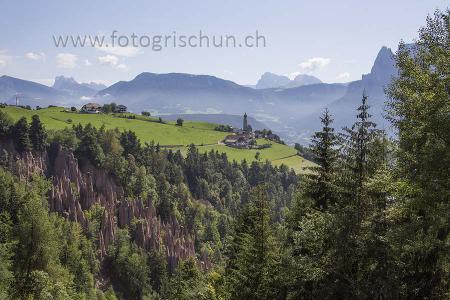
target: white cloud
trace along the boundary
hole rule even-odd
[[[116,68],[120,70],[125,71],[128,69],[127,65],[123,64],[118,64]]]
[[[86,66],[90,66],[93,64],[87,59],[84,60],[84,65]]]
[[[337,75],[337,79],[340,80],[346,80],[350,78],[350,73],[346,72],[342,73],[341,73]]]
[[[299,64],[300,71],[304,73],[311,73],[326,66],[332,61],[328,58],[319,57],[315,57],[307,60]]]
[[[45,62],[46,61],[46,57],[45,53],[41,52],[39,53],[29,52],[25,54],[25,56],[26,58],[32,60],[37,61],[41,60]]]
[[[9,64],[12,59],[12,57],[8,55],[7,54],[7,50],[1,50],[0,48],[0,68],[4,67]]]
[[[122,63],[119,63],[119,59],[117,56],[108,54],[108,55],[98,57],[97,59],[99,64],[102,65],[110,66],[110,67],[123,71],[127,71],[128,69],[127,65]]]
[[[57,66],[61,68],[66,68],[71,69],[76,67],[77,65],[77,61],[78,59],[76,55],[69,53],[60,53],[56,56]]]
[[[108,54],[108,55],[98,57],[97,59],[99,63],[99,64],[104,65],[108,65],[112,67],[114,67],[118,64],[119,60],[119,59],[117,56]]]
[[[80,100],[89,100],[94,99],[92,97],[82,96],[81,95]]]
[[[113,55],[127,57],[133,57],[141,53],[141,49],[137,47],[123,47],[118,46],[110,47],[112,46],[107,47],[105,46],[99,47],[101,46],[95,46],[96,49]]]

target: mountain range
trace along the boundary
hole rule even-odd
[[[287,77],[265,72],[255,87],[244,86],[214,76],[177,73],[160,74],[145,72],[128,81],[120,81],[108,87],[90,84],[79,83],[72,78],[57,77],[52,87],[7,76],[0,77],[0,102],[14,103],[16,94],[19,94],[20,103],[33,106],[60,105],[72,105],[79,106],[88,101],[102,103],[114,102],[125,104],[132,112],[150,111],[153,115],[184,114],[186,120],[192,114],[198,121],[202,116],[210,122],[221,123],[225,115],[241,115],[245,112],[277,133],[288,142],[299,142],[306,143],[312,132],[320,127],[320,115],[325,107],[329,108],[335,119],[335,125],[338,129],[343,126],[352,124],[364,89],[369,97],[369,103],[374,120],[384,127],[383,110],[386,97],[383,90],[397,71],[394,63],[392,50],[382,46],[377,56],[370,73],[362,75],[362,79],[345,84],[335,84],[323,83],[317,78],[302,74],[291,80]]]
[[[5,75],[0,77],[0,102],[4,102],[10,104],[14,104],[17,96],[19,104],[28,105],[33,107],[37,106],[60,105],[78,105],[95,96],[98,91],[106,88],[105,85],[92,82],[90,83],[80,83],[71,77],[57,76],[52,87],[41,84],[31,81],[16,78]]]

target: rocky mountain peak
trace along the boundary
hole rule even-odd
[[[375,81],[382,84],[385,84],[391,81],[392,77],[397,74],[397,70],[394,59],[394,55],[391,49],[383,46],[378,53],[371,70],[370,74],[369,74],[371,81]]]
[[[262,89],[267,88],[275,88],[283,86],[289,84],[291,81],[287,76],[279,75],[273,73],[267,72],[265,72],[258,81],[256,85],[256,88]]]
[[[56,89],[62,89],[68,86],[69,85],[76,85],[80,84],[72,77],[61,76],[63,75],[59,76],[56,76],[55,79],[54,83],[52,87]]]

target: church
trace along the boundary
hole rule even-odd
[[[235,134],[230,135],[226,136],[224,140],[223,141],[224,144],[230,147],[239,148],[245,148],[249,149],[254,147],[256,144],[255,136],[253,132],[252,133],[252,128],[250,124],[248,124],[248,117],[246,113],[245,113],[243,117],[243,124],[242,129],[238,129],[234,131]]]

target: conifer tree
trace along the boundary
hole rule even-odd
[[[29,132],[30,139],[34,150],[37,151],[41,151],[45,150],[47,142],[47,133],[40,120],[38,115],[33,115],[31,124]]]
[[[124,152],[124,156],[126,157],[130,154],[131,154],[138,160],[140,157],[140,151],[141,149],[140,142],[136,135],[133,131],[129,130],[130,131],[125,131],[121,134],[120,139],[121,146],[123,147]]]
[[[357,109],[357,119],[351,128],[345,127],[344,131],[341,135],[343,146],[342,161],[343,165],[342,173],[344,193],[343,197],[352,202],[355,206],[357,219],[360,220],[361,203],[363,195],[363,185],[368,176],[373,173],[373,169],[369,168],[371,159],[374,154],[372,150],[372,146],[380,135],[380,131],[376,129],[376,124],[370,120],[371,116],[368,111],[370,107],[367,103],[368,98],[364,90],[361,104]]]
[[[323,127],[321,131],[315,133],[312,138],[311,152],[313,153],[317,160],[318,166],[312,167],[309,169],[313,172],[308,176],[309,180],[308,192],[315,202],[317,207],[326,209],[329,204],[333,204],[336,200],[336,187],[334,181],[335,172],[337,159],[338,159],[338,148],[337,150],[338,141],[337,136],[334,132],[334,128],[331,127],[333,120],[327,109],[323,113],[321,120]]]
[[[27,151],[31,150],[31,144],[29,136],[29,127],[27,121],[25,117],[20,118],[15,124],[13,128],[13,134],[16,147],[19,152]]]

